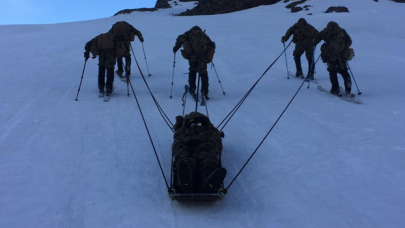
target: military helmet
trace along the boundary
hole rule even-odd
[[[301,23],[306,24],[307,22],[304,18],[300,18],[298,21],[298,23]]]
[[[330,21],[327,25],[327,27],[332,28],[338,28],[339,26],[336,22],[332,21]]]
[[[195,26],[190,29],[191,30],[202,30],[199,26]]]
[[[184,120],[184,122],[187,127],[191,127],[191,124],[194,123],[193,126],[201,126],[208,127],[210,124],[209,118],[203,114],[202,114],[198,112],[192,112],[189,114],[185,115]],[[199,123],[201,124],[198,124]]]

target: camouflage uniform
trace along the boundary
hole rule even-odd
[[[98,54],[94,54],[92,58],[96,58],[96,55],[99,55],[99,60],[98,85],[100,93],[104,92],[104,87],[106,87],[107,94],[111,94],[113,88],[114,76],[114,71],[115,61],[117,54],[121,54],[119,52],[120,48],[118,40],[115,37],[112,44],[113,48],[111,49],[99,49],[98,38],[105,34],[101,34],[93,39],[86,43],[84,57],[85,55],[86,61],[89,57],[89,54],[92,49],[95,48],[100,51]],[[105,82],[105,72],[107,69],[107,82]],[[106,34],[111,34],[110,32]]]
[[[321,48],[322,51],[321,56],[323,61],[327,63],[327,70],[329,71],[331,84],[332,84],[331,93],[338,94],[340,93],[339,85],[337,77],[337,73],[341,74],[344,80],[345,89],[347,94],[351,94],[351,80],[350,76],[348,72],[347,64],[347,60],[343,56],[343,52],[351,47],[352,42],[351,38],[344,29],[340,28],[336,22],[332,21],[328,23],[327,27],[323,30],[316,36],[314,40],[315,44],[318,44],[322,40],[326,41]],[[337,40],[341,40],[343,46],[343,51],[335,52],[331,51],[331,43]]]
[[[178,179],[182,179],[179,172],[179,166],[181,162],[186,163],[189,167],[189,172],[191,172],[195,188],[201,188],[203,184],[211,174],[220,168],[219,157],[222,151],[222,136],[218,129],[214,127],[206,116],[197,112],[192,112],[183,118],[180,116],[176,117],[175,131],[174,138],[174,142],[172,146],[173,156],[175,160],[174,164],[177,169]],[[191,192],[196,189],[192,189]]]
[[[305,19],[301,18],[291,27],[287,30],[286,34],[283,36],[281,41],[284,43],[289,39],[292,34],[294,36],[292,41],[296,44],[293,54],[297,71],[296,74],[297,78],[299,76],[303,77],[302,69],[301,64],[301,55],[305,52],[309,67],[308,72],[308,77],[313,78],[315,65],[313,63],[314,46],[313,39],[319,32],[311,25],[307,23]]]
[[[201,87],[201,92],[207,94],[208,96],[209,78],[208,80],[207,65],[208,61],[203,53],[197,53],[193,51],[189,57],[189,82],[190,92],[194,94],[196,87],[196,83],[197,71],[201,79],[202,86]],[[190,41],[190,37],[193,36],[192,30],[201,30],[201,27],[195,26],[183,34],[178,36],[174,47],[172,52],[176,53],[178,49],[180,49],[182,45],[186,42]],[[207,44],[215,46],[215,45],[207,35]]]
[[[121,22],[116,22],[109,31],[109,32],[114,33],[116,34],[118,39],[124,47],[125,48],[125,52],[123,53],[123,57],[125,57],[125,69],[126,73],[129,77],[130,74],[131,68],[131,44],[130,46],[131,38],[131,34],[137,36],[141,42],[144,42],[143,36],[142,36],[141,32],[136,29],[131,25],[128,23],[124,21],[119,21]],[[123,72],[123,64],[122,57],[118,57],[120,58],[117,58],[117,62],[118,68],[117,73],[121,75]],[[122,26],[122,30],[120,30],[121,25]]]

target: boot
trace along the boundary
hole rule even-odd
[[[193,172],[188,162],[188,160],[184,159],[180,161],[177,166],[177,170],[178,184],[181,189],[182,193],[193,193],[194,191],[194,183]]]
[[[208,91],[201,91],[202,94],[206,100],[209,100],[208,93]]]
[[[294,57],[294,59],[296,67],[296,77],[299,77],[304,78],[301,65],[301,61],[300,57]]]
[[[347,95],[351,94],[351,88],[352,84],[350,74],[349,74],[347,69],[344,69],[339,72],[342,76],[344,80],[345,91]]]
[[[330,80],[332,87],[330,91],[331,93],[339,96],[339,93],[341,97],[342,94],[340,92],[340,90],[337,76],[337,72],[335,71],[331,71],[329,72]]]
[[[333,89],[333,87],[330,91],[330,93],[331,93],[339,97],[342,97],[342,94],[339,88],[337,89]]]
[[[118,70],[115,72],[120,78],[123,78],[123,72]]]
[[[122,75],[123,71],[124,71],[123,68],[123,62],[122,57],[118,57],[120,58],[117,58],[117,68],[118,66],[117,73],[118,75]]]
[[[126,77],[130,77],[131,73],[130,69],[129,71],[126,71],[125,77],[128,78]]]
[[[111,96],[111,95],[113,91],[113,89],[111,88],[107,88],[106,91],[106,96]]]
[[[218,192],[221,188],[223,184],[223,181],[225,177],[227,172],[226,169],[222,168],[218,168],[212,172],[207,176],[204,178],[203,176],[203,183],[199,191],[201,193],[211,193]]]

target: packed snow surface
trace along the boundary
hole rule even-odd
[[[172,9],[164,9],[154,12],[139,12],[91,21],[43,25],[18,25],[0,26],[1,83],[0,98],[0,227],[8,228],[49,227],[107,227],[222,227],[226,228],[309,227],[329,228],[358,227],[370,228],[379,227],[399,228],[405,225],[405,94],[404,85],[405,5],[383,0],[377,2],[368,0],[307,1],[310,10],[291,14],[283,2],[224,15],[183,17],[171,16],[193,6],[193,2],[181,3]],[[133,94],[127,97],[127,85],[116,78],[113,96],[108,104],[98,97],[97,84],[98,61],[90,59],[87,63],[79,98],[75,102],[84,64],[83,52],[85,43],[97,35],[108,31],[116,21],[125,20],[141,31],[145,39],[144,46],[152,77],[148,77],[142,46],[138,40],[132,42],[137,60],[155,97],[171,120],[182,113],[182,97],[187,80],[188,62],[177,53],[172,100],[170,96],[174,56],[172,50],[176,37],[195,25],[200,25],[217,45],[214,63],[226,95],[222,91],[213,69],[209,68],[210,85],[209,116],[214,125],[219,124],[282,51],[281,37],[301,16],[321,31],[330,20],[335,21],[348,32],[352,39],[356,57],[350,64],[357,84],[353,84],[353,93],[362,92],[358,97],[364,104],[350,103],[318,90],[315,84],[303,84],[298,78],[287,79],[286,63],[283,55],[265,75],[224,130],[222,165],[229,171],[224,184],[229,184],[301,86],[300,90],[288,109],[245,169],[230,188],[222,202],[185,203],[171,201]],[[173,134],[158,112],[133,59],[132,81],[166,177],[170,179],[171,149]],[[315,77],[324,88],[331,88],[325,64],[318,62]],[[351,13],[324,13],[328,6],[346,5]],[[293,43],[287,51],[289,70],[294,73]],[[185,113],[195,110],[192,98],[188,97]],[[302,56],[303,70],[307,71],[307,60]],[[199,111],[206,114],[205,108],[198,106]],[[319,55],[319,44],[315,56]]]

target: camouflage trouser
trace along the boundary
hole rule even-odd
[[[294,53],[293,51],[293,56],[296,57],[301,57],[305,50],[306,57],[308,61],[312,61],[313,58],[314,44],[312,39],[305,39],[307,40],[303,40],[296,43]]]
[[[335,56],[336,57],[330,56],[327,63],[327,69],[330,73],[332,71],[336,71],[347,70],[347,63],[343,58]]]
[[[208,73],[206,72],[199,74],[199,75],[201,79],[201,92],[204,92],[207,96],[209,91],[208,89],[209,85]],[[197,73],[196,71],[190,71],[189,74],[189,78],[188,83],[189,81],[189,87],[191,92],[195,92],[196,87]]]
[[[203,74],[207,72],[207,61],[204,59],[203,58],[200,62],[197,55],[191,55],[189,61],[189,71],[200,72],[198,73]]]
[[[131,70],[131,56],[127,56],[123,57],[125,58],[125,72],[130,72]],[[118,57],[117,59],[117,63],[118,71],[120,72],[124,72],[123,65],[124,65],[123,62],[122,57]]]
[[[331,92],[335,92],[340,90],[337,76],[338,72],[343,77],[344,83],[345,91],[349,93],[351,92],[351,86],[352,84],[350,75],[347,68],[346,68],[342,70],[337,70],[329,71],[330,79],[332,85]],[[342,90],[341,92],[343,92]]]
[[[130,42],[125,41],[123,42],[122,43],[126,50],[123,54],[123,57],[130,57],[131,55],[131,47]]]
[[[206,140],[201,142],[195,147],[188,145],[190,144],[179,139],[173,143],[173,155],[175,159],[177,165],[178,162],[184,159],[187,159],[191,165],[191,168],[196,171],[199,172],[209,169],[215,169],[219,167],[218,160],[218,156],[220,152],[216,143],[210,140]]]
[[[112,91],[113,87],[114,77],[114,68],[106,68],[103,66],[99,66],[98,82],[98,86],[100,90],[104,90],[104,86],[107,90],[108,91]],[[107,73],[107,79],[105,82],[106,71]]]
[[[116,60],[116,56],[115,52],[111,49],[112,50],[100,50],[99,57],[99,66],[107,68],[114,68]]]
[[[104,86],[107,90],[112,91],[114,78],[114,72],[115,60],[116,56],[114,51],[112,49],[110,50],[100,50],[99,57],[99,63],[98,82],[98,86],[100,90],[104,89]],[[106,70],[107,72],[107,80],[105,83]]]

